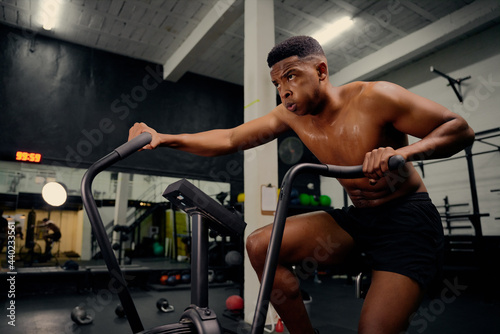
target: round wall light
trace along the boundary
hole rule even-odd
[[[48,182],[43,186],[42,191],[42,196],[45,201],[50,205],[55,206],[61,206],[66,202],[67,198],[67,192],[65,187],[61,183],[55,182]]]

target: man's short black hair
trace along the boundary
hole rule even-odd
[[[314,38],[307,36],[295,36],[290,38],[289,38],[273,47],[273,48],[269,53],[267,59],[268,66],[271,67],[278,62],[286,58],[293,56],[298,56],[299,59],[304,58],[308,56],[315,55],[325,56],[324,52],[320,44]]]

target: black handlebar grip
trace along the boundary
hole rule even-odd
[[[392,170],[396,170],[403,166],[404,166],[405,162],[406,162],[404,158],[400,155],[394,155],[396,156],[391,156],[388,161],[389,170],[394,171]]]
[[[121,159],[123,159],[129,155],[135,152],[146,145],[151,142],[152,138],[152,134],[148,132],[144,132],[127,142],[123,144],[114,150],[115,151],[119,154]]]

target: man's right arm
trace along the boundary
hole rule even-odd
[[[215,156],[233,153],[240,150],[244,150],[264,144],[274,139],[289,128],[279,116],[278,107],[266,115],[230,129],[220,129],[212,130],[196,133],[172,134],[165,134],[159,133],[144,123],[136,123],[129,131],[129,140],[144,132],[150,132],[153,138],[150,144],[146,145],[143,149],[153,149],[159,146],[169,147],[202,156]]]

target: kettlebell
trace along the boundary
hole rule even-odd
[[[89,316],[84,308],[79,306],[77,306],[72,310],[71,315],[71,317],[72,321],[79,325],[84,325],[92,323],[93,319],[91,316]]]
[[[168,300],[165,298],[161,298],[157,301],[156,305],[159,311],[160,310],[161,312],[168,313],[175,311],[173,306],[169,304]]]

